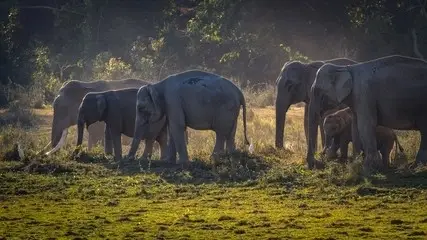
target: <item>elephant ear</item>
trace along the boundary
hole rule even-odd
[[[324,62],[320,61],[313,61],[315,62],[311,62],[306,65],[307,66],[306,71],[307,69],[306,73],[307,75],[305,79],[308,81],[310,81],[306,84],[311,86],[316,76],[316,74],[319,68],[323,66],[324,64]]]
[[[280,81],[283,77],[283,75],[287,66],[294,62],[295,61],[287,61],[282,67],[278,76],[276,80],[276,85],[278,85]]]
[[[346,67],[343,67],[336,69],[334,73],[333,74],[333,80],[332,84],[334,88],[338,102],[340,103],[351,93],[353,86],[353,75],[350,69]]]
[[[101,117],[101,119],[104,114],[106,109],[106,100],[104,96],[102,95],[98,95],[96,96],[97,106],[97,110],[100,117]]]
[[[146,86],[147,89],[150,97],[152,101],[154,107],[154,111],[153,116],[154,114],[154,119],[157,120],[161,118],[162,114],[160,99],[160,97],[158,91],[150,84]]]

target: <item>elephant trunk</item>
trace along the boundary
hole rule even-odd
[[[50,143],[49,143],[40,151],[36,154],[43,154],[50,144],[52,149],[49,151],[45,153],[45,155],[49,155],[55,152],[61,148],[65,143],[67,137],[68,131],[68,126],[64,126],[64,121],[60,122],[59,123],[58,117],[54,111],[53,123],[52,121],[51,139]]]
[[[139,146],[140,142],[142,138],[143,132],[143,128],[141,124],[140,124],[138,120],[139,120],[137,116],[136,121],[134,135],[132,142],[131,147],[128,153],[128,155],[127,157],[131,159],[135,158],[136,152]]]
[[[68,128],[65,128],[62,132],[60,139],[56,146],[51,150],[46,153],[45,155],[49,155],[59,150],[65,143],[65,141],[67,137],[68,132]]]
[[[288,110],[290,106],[289,100],[287,96],[285,96],[282,94],[277,93],[276,101],[275,105],[276,111],[276,135],[275,144],[276,148],[283,148],[284,144],[283,137],[284,139],[284,132],[286,117],[286,113]]]
[[[306,159],[309,169],[313,169],[316,161],[314,158],[314,154],[316,149],[317,141],[318,129],[319,115],[321,102],[318,100],[321,100],[314,97],[310,97],[311,100],[309,104],[308,123],[308,133],[307,154]]]
[[[55,148],[57,146],[60,139],[61,134],[63,130],[59,126],[58,120],[58,116],[54,115],[56,114],[54,112],[53,123],[52,121],[51,139],[51,148]]]

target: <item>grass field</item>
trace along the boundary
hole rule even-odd
[[[293,107],[288,114],[286,132],[286,150],[274,150],[274,107],[250,108],[248,115],[248,134],[256,152],[249,154],[244,150],[242,134],[242,123],[239,119],[236,145],[243,151],[230,156],[225,156],[214,167],[208,159],[214,144],[214,133],[207,131],[190,131],[189,153],[192,160],[190,167],[186,171],[159,161],[157,154],[152,161],[135,161],[119,169],[111,156],[104,156],[100,147],[75,159],[69,157],[76,139],[74,126],[65,149],[50,157],[39,158],[34,154],[47,143],[50,133],[51,109],[34,110],[37,119],[34,127],[17,126],[0,128],[0,155],[0,239],[237,239],[427,239],[427,167],[410,168],[405,164],[382,173],[367,175],[362,172],[360,161],[342,165],[331,160],[326,162],[325,170],[310,171],[305,168],[304,159],[306,146],[302,128],[302,108]],[[399,131],[398,135],[409,161],[413,160],[418,147],[419,137],[417,133]],[[25,160],[13,160],[12,147],[18,140],[26,154]],[[123,155],[128,149],[124,148]]]

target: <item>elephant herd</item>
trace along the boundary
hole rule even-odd
[[[284,64],[276,81],[276,129],[275,144],[276,148],[283,148],[284,131],[286,115],[290,105],[305,101],[304,118],[304,129],[307,146],[306,161],[310,169],[319,167],[323,164],[314,158],[314,154],[317,147],[318,125],[320,128],[323,152],[330,157],[335,156],[340,148],[341,159],[347,158],[348,145],[351,141],[353,145],[353,156],[363,153],[365,167],[380,169],[387,167],[394,141],[401,151],[403,150],[393,130],[418,130],[421,134],[421,140],[415,163],[427,164],[427,62],[421,59],[398,55],[392,55],[363,62],[357,62],[346,58],[342,58],[304,63],[297,61],[290,61]],[[187,164],[189,159],[187,149],[187,127],[198,130],[213,130],[217,136],[212,155],[214,157],[223,152],[229,153],[235,151],[235,138],[238,116],[242,105],[245,144],[249,144],[246,132],[246,107],[245,98],[241,90],[229,80],[216,74],[198,70],[190,70],[171,75],[156,83],[150,83],[135,79],[84,82],[75,80],[64,83],[53,103],[54,113],[50,146],[52,149],[45,154],[52,154],[64,145],[69,126],[78,125],[77,145],[81,145],[85,126],[89,133],[88,145],[91,149],[97,141],[103,141],[105,153],[114,155],[116,160],[122,160],[121,134],[132,138],[132,143],[127,158],[134,159],[140,140],[146,141],[143,157],[151,156],[154,140],[160,144],[160,158],[176,163],[177,153],[181,164]]]
[[[294,61],[285,64],[277,80],[276,119],[276,148],[283,148],[283,139],[285,115],[290,105],[300,102],[305,102],[304,126],[307,143],[307,150],[306,161],[310,169],[322,166],[321,162],[315,159],[314,155],[317,144],[317,133],[319,124],[321,130],[323,149],[328,148],[329,155],[335,155],[342,138],[347,145],[350,137],[353,145],[353,157],[363,152],[365,167],[380,170],[388,166],[388,153],[384,149],[392,150],[388,143],[396,141],[399,149],[403,151],[393,130],[415,130],[420,132],[421,139],[415,162],[421,164],[427,164],[427,62],[421,59],[398,55],[391,55],[363,62],[357,62],[344,58],[313,62],[306,64]],[[324,124],[334,125],[334,119],[327,116],[339,111],[348,115],[347,120],[338,118],[335,125],[340,126],[344,132],[336,135],[338,131],[329,127],[324,130]],[[332,131],[333,139],[326,141],[325,132]],[[347,147],[340,150],[345,157]],[[381,159],[378,149],[383,154]]]
[[[179,157],[178,163],[184,165],[188,164],[187,141],[188,143],[187,127],[199,130],[213,130],[216,134],[216,141],[212,155],[214,157],[223,152],[232,153],[235,149],[235,137],[239,112],[242,105],[245,144],[249,144],[246,132],[246,105],[244,96],[240,89],[229,80],[221,76],[208,72],[196,70],[189,70],[169,76],[159,82],[153,84],[137,79],[123,79],[125,80],[84,82],[74,80],[64,83],[53,103],[54,116],[52,126],[51,145],[52,149],[44,154],[49,155],[60,149],[65,143],[69,127],[77,124],[78,131],[77,146],[82,144],[84,130],[85,126],[89,133],[88,145],[89,149],[93,147],[97,141],[103,140],[105,153],[114,155],[116,160],[122,161],[122,151],[121,134],[132,138],[131,147],[127,156],[130,160],[134,158],[141,139],[146,141],[143,157],[151,156],[154,140],[160,144],[160,158],[175,163],[177,153]]]

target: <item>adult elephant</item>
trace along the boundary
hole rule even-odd
[[[377,141],[375,131],[377,125],[400,130],[416,130],[421,132],[421,140],[416,159],[417,163],[427,163],[427,94],[427,62],[421,59],[398,55],[392,55],[348,66],[340,66],[332,64],[326,64],[319,69],[311,90],[311,100],[309,110],[309,139],[306,158],[309,168],[314,168],[317,162],[314,158],[314,142],[317,131],[315,124],[318,113],[323,111],[321,103],[327,102],[344,103],[351,108],[353,115],[353,144],[360,139],[364,152],[364,168],[382,170],[384,166],[377,151]]]
[[[115,90],[125,88],[139,87],[149,83],[145,81],[136,79],[124,79],[120,80],[98,80],[90,82],[86,82],[75,80],[68,81],[63,84],[53,102],[53,118],[51,134],[51,142],[40,152],[43,152],[51,144],[52,149],[46,153],[48,155],[53,153],[60,149],[65,143],[68,132],[68,128],[77,124],[77,120],[78,110],[82,100],[85,95],[90,92],[100,92],[110,90]],[[97,142],[103,141],[105,123],[98,122],[91,125],[88,129],[89,136],[88,141],[88,146],[90,150]],[[112,153],[112,148],[111,143],[106,143],[106,153]]]
[[[246,133],[246,108],[245,99],[240,89],[230,81],[221,76],[208,72],[196,70],[190,70],[172,75],[155,84],[149,84],[140,88],[137,94],[135,130],[133,141],[128,156],[131,160],[134,156],[142,135],[149,131],[152,126],[166,117],[169,134],[169,138],[168,147],[170,151],[169,158],[170,162],[176,162],[176,155],[178,152],[179,158],[179,164],[188,165],[188,154],[185,142],[184,130],[188,127],[199,130],[213,130],[216,134],[216,141],[212,155],[215,159],[218,153],[222,153],[224,149],[228,152],[234,151],[235,147],[235,137],[238,117],[241,105],[243,108],[243,122],[245,143],[249,144]]]
[[[302,102],[306,103],[304,111],[304,130],[307,141],[308,137],[308,105],[310,101],[309,94],[311,86],[315,79],[316,73],[319,68],[326,63],[331,63],[339,65],[347,65],[356,63],[355,61],[345,58],[338,58],[322,61],[316,61],[308,63],[302,63],[298,61],[292,61],[285,63],[276,81],[276,100],[275,104],[276,112],[276,135],[275,144],[276,148],[283,148],[284,143],[283,139],[284,137],[284,133],[286,114],[290,106],[297,103]],[[321,131],[322,146],[324,147],[324,138],[323,131]],[[322,129],[322,125],[319,121],[315,123]]]

